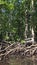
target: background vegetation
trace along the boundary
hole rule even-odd
[[[28,30],[27,35],[29,36],[31,34],[30,25],[32,29],[32,27],[33,27],[36,39],[37,41],[37,0],[0,0],[0,40],[4,40],[13,41],[18,41],[26,39],[25,38],[25,29],[26,25],[25,25],[27,22],[28,26]],[[30,33],[30,34],[29,35],[29,33]]]

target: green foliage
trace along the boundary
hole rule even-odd
[[[23,40],[21,40],[21,44],[25,44],[25,41]]]
[[[19,41],[22,39],[24,39],[25,35],[24,37],[25,27],[26,20],[25,22],[26,16],[25,14],[26,10],[29,12],[29,16],[27,16],[28,24],[29,26],[33,26],[34,27],[34,31],[36,31],[37,29],[37,0],[34,0],[34,5],[32,9],[32,7],[31,0],[0,0],[0,39],[4,39],[14,41],[14,40],[16,41],[20,40]],[[35,12],[32,12],[33,10],[34,7]],[[30,18],[31,15],[32,18]],[[35,28],[36,26],[36,30]],[[30,24],[29,25],[29,23],[30,23]]]

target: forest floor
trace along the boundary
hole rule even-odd
[[[18,59],[19,58],[23,59],[24,58],[32,59],[33,62],[33,59],[37,61],[37,44],[33,44],[29,46],[25,44],[21,44],[18,42],[12,44],[11,43],[5,44],[5,49],[2,50],[0,50],[0,65],[9,65],[9,60],[10,60],[10,58],[15,57]],[[32,58],[34,58],[32,59]],[[1,44],[0,44],[1,45]],[[0,47],[1,47],[1,46]]]
[[[18,56],[18,55],[22,57],[26,57],[24,56],[28,57],[32,57],[33,55],[37,56],[37,44],[33,44],[29,43],[32,44],[28,46],[27,44],[21,44],[18,42],[15,43],[7,45],[9,44],[5,44],[6,48],[5,46],[5,49],[0,50],[0,60],[7,57],[7,58],[12,55],[14,55]]]

